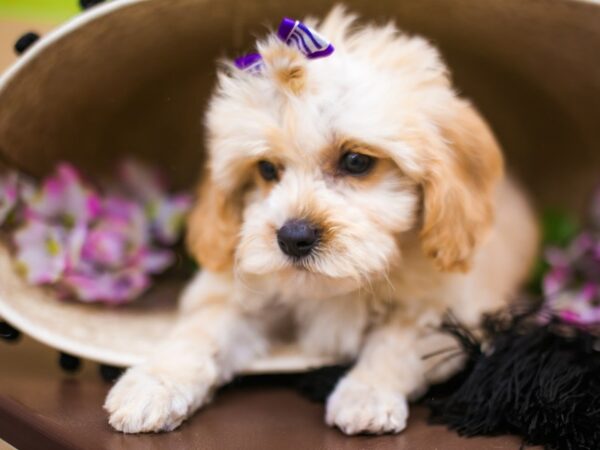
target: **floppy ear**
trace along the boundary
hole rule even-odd
[[[493,222],[494,204],[494,189],[503,172],[503,162],[500,149],[491,131],[479,114],[470,104],[458,99],[457,113],[449,123],[441,124],[442,134],[445,141],[442,148],[433,149],[437,154],[432,154],[425,178],[422,183],[424,197],[423,204],[423,223],[421,233],[422,246],[425,254],[432,258],[439,269],[446,271],[467,271],[470,266],[474,251],[483,238]]]
[[[233,196],[227,194],[215,184],[209,170],[207,170],[199,186],[195,204],[188,216],[186,243],[189,252],[202,267],[215,271],[221,271],[229,269],[233,266],[234,254],[237,243],[241,220],[238,202]]]

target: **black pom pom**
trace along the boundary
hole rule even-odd
[[[107,382],[112,382],[119,378],[125,369],[108,365],[99,365],[99,372],[103,380]]]
[[[484,325],[487,335],[491,337],[483,351],[474,349],[471,341],[469,370],[459,387],[446,398],[431,398],[428,402],[432,410],[432,420],[437,423],[444,423],[466,436],[483,435],[517,434],[523,437],[525,442],[532,445],[543,445],[548,449],[597,449],[600,441],[600,352],[594,349],[598,341],[597,337],[584,331],[572,329],[566,331],[555,324],[541,326],[533,324],[522,317],[510,322],[500,319],[488,319]]]
[[[314,402],[324,403],[335,387],[340,378],[349,370],[350,366],[337,365],[333,366],[323,367],[306,373],[299,377],[295,386],[303,396]]]
[[[29,47],[37,41],[41,37],[37,33],[33,32],[28,32],[23,35],[18,39],[14,45],[14,49],[16,53],[20,55],[26,51]]]
[[[21,333],[6,322],[0,322],[0,338],[10,342],[15,342],[21,337]]]
[[[81,360],[77,357],[64,353],[60,353],[59,360],[59,364],[62,369],[67,372],[75,372],[80,369],[81,365]]]
[[[80,7],[85,10],[90,8],[103,2],[105,0],[79,0]]]

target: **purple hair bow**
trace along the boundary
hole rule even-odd
[[[315,59],[328,56],[332,54],[334,50],[333,45],[314,30],[296,19],[284,18],[279,26],[277,34],[282,41],[289,46],[296,48],[305,55],[308,59]],[[235,59],[234,64],[240,69],[252,73],[257,73],[261,71],[264,64],[262,57],[259,53],[252,53],[241,56]]]

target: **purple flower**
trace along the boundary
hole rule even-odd
[[[80,271],[76,273],[67,274],[64,279],[65,285],[81,300],[87,302],[92,302],[103,301],[116,304],[128,302],[140,295],[150,286],[150,278],[143,271],[133,270],[122,270],[117,273],[99,272],[91,271],[87,273]]]
[[[162,246],[178,241],[184,215],[191,202],[187,195],[168,195],[156,173],[142,166],[131,163],[124,165],[124,181],[108,195],[102,195],[83,180],[75,168],[68,164],[60,164],[54,172],[39,185],[23,184],[20,194],[22,202],[18,204],[19,192],[15,175],[0,178],[0,190],[8,192],[0,206],[0,219],[4,220],[11,211],[22,205],[21,222],[14,235],[17,266],[28,282],[39,285],[52,285],[61,294],[89,302],[125,303],[134,299],[150,286],[152,275],[162,272],[173,262],[174,256],[171,250]]]
[[[79,259],[79,253],[84,241],[85,229],[81,226],[68,230],[58,225],[50,225],[38,220],[30,220],[15,233],[14,239],[17,250],[16,255],[17,267],[27,281],[33,284],[49,284],[57,282],[69,266],[76,265]]]
[[[593,283],[586,283],[580,289],[567,291],[564,292],[552,299],[550,303],[557,316],[564,322],[572,325],[585,326],[600,323],[600,305],[598,304],[600,292],[600,285]]]
[[[548,248],[545,255],[550,267],[543,280],[543,291],[545,298],[545,309],[564,322],[572,325],[585,326],[600,323],[600,236],[589,230],[579,234],[566,248]]]
[[[65,285],[84,301],[104,301],[114,303],[120,303],[135,298],[149,286],[150,280],[149,275],[163,271],[172,261],[171,251],[153,248],[147,228],[147,224],[143,210],[139,204],[125,198],[109,197],[104,201],[101,215],[89,229],[81,251],[81,256],[78,264],[67,270],[63,281]]]
[[[571,274],[568,268],[559,266],[551,269],[549,271],[545,276],[543,280],[543,291],[546,296],[551,296],[565,287],[570,279]]]
[[[57,168],[55,173],[44,180],[40,189],[35,189],[24,194],[26,205],[26,218],[31,219],[36,219],[61,225],[70,228],[78,224],[86,224],[98,217],[101,211],[101,199],[98,193],[84,184],[76,169],[67,163],[61,163]]]
[[[147,166],[135,161],[129,160],[124,162],[121,168],[121,178],[124,190],[143,204],[147,217],[150,221],[150,228],[153,235],[160,243],[167,245],[173,245],[180,235],[183,227],[185,217],[192,203],[192,197],[187,194],[180,194],[170,195],[166,192],[164,182],[157,172],[153,171]]]
[[[152,225],[152,230],[159,242],[166,245],[171,245],[175,243],[180,235],[184,224],[185,217],[192,203],[192,199],[190,195],[184,194],[180,194],[168,197],[164,197],[153,202],[148,212]]]

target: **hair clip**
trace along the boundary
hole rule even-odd
[[[283,18],[278,29],[277,35],[282,42],[289,46],[297,49],[309,59],[315,59],[329,56],[334,52],[334,48],[332,44],[317,32],[300,21],[288,18]],[[251,53],[239,57],[234,60],[234,63],[237,68],[250,73],[260,73],[264,65],[264,61],[259,53]]]

